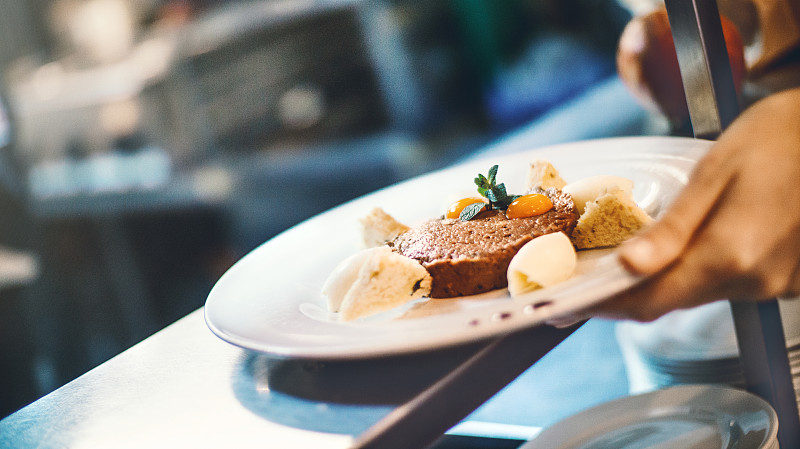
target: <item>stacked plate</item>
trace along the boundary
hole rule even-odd
[[[705,448],[778,449],[776,413],[771,406],[761,399],[739,388],[744,384],[730,306],[726,300],[693,309],[673,312],[651,323],[619,322],[615,328],[625,362],[630,385],[631,396],[597,406],[561,421],[542,432],[520,449],[596,449],[609,447],[646,449],[683,448]],[[780,301],[781,312],[795,392],[800,391],[800,299]]]
[[[673,312],[651,323],[620,322],[617,326],[617,338],[625,361],[631,393],[641,393],[673,385],[692,384],[725,384],[742,388],[744,382],[730,307],[728,301],[720,301],[697,308]],[[779,301],[787,343],[787,348],[796,392],[800,391],[800,299]]]
[[[777,431],[778,425],[776,413],[768,403],[754,395],[734,388],[706,385],[671,387],[653,392],[630,396],[606,403],[569,417],[544,430],[534,439],[524,445],[519,449],[584,449],[621,448],[632,449],[701,448],[778,449]]]

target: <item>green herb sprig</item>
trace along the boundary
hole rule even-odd
[[[494,165],[489,169],[488,176],[479,173],[473,182],[478,186],[477,192],[489,201],[488,206],[482,203],[473,203],[464,208],[458,218],[463,221],[468,221],[476,217],[482,210],[506,210],[511,203],[521,195],[509,195],[506,190],[504,183],[497,184],[496,177],[498,169],[498,165]]]

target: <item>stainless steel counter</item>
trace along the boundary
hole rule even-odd
[[[0,421],[0,447],[19,448],[184,448],[226,448],[272,447],[306,449],[346,448],[355,436],[391,411],[400,396],[375,395],[369,380],[357,375],[376,368],[375,374],[403,371],[405,365],[423,376],[407,376],[419,380],[432,373],[410,363],[396,364],[389,359],[384,366],[358,364],[346,367],[308,362],[276,361],[235,347],[215,337],[205,325],[202,310],[198,310],[68,384]],[[524,438],[527,433],[587,407],[626,394],[626,383],[620,355],[613,341],[612,323],[599,321],[588,323],[467,419],[471,422],[494,423],[473,434]],[[445,370],[448,361],[436,363],[433,358],[416,360]],[[344,388],[328,388],[338,383]],[[465,424],[464,429],[476,428]]]
[[[304,430],[264,419],[252,412],[236,397],[232,382],[238,380],[236,373],[245,352],[218,339],[206,328],[201,311],[197,311],[74,381],[0,422],[0,447],[70,447],[74,448],[167,447],[263,447],[267,441],[272,447],[299,448],[346,448],[349,436]],[[280,400],[269,400],[279,405]],[[292,416],[282,416],[287,421]]]

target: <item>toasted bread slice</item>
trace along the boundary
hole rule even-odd
[[[584,212],[581,216],[571,236],[572,241],[576,248],[585,249],[616,246],[634,235],[653,221],[651,217],[635,203],[635,202],[625,191],[617,190],[602,195],[595,200],[586,203]]]
[[[543,160],[535,160],[530,163],[526,181],[526,187],[527,191],[538,189],[545,190],[551,188],[555,188],[561,190],[567,183],[560,175],[558,171],[549,161]]]
[[[384,211],[382,208],[375,208],[366,216],[360,219],[362,230],[363,245],[368,248],[381,246],[392,240],[402,233],[408,231],[409,227],[398,221],[392,216]]]
[[[342,300],[339,309],[339,320],[348,321],[383,312],[428,295],[431,288],[431,277],[419,262],[392,251],[389,247],[383,246],[370,251],[360,268],[354,281],[347,291]]]

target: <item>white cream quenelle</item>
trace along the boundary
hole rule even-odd
[[[432,280],[426,269],[416,261],[393,251],[387,245],[363,250],[342,261],[329,276],[322,288],[322,292],[327,298],[329,311],[339,313],[339,320],[348,321],[386,311],[429,294]]]
[[[576,252],[568,236],[562,232],[558,232],[537,237],[525,244],[511,260],[507,274],[509,291],[512,297],[531,291],[560,283],[570,278],[574,272],[577,262]]]
[[[605,194],[621,191],[627,196],[632,198],[632,193],[634,184],[632,180],[618,176],[604,175],[599,175],[586,178],[569,183],[562,188],[564,192],[569,193],[572,197],[579,214],[583,214],[587,203],[595,200]]]
[[[341,261],[329,275],[322,287],[321,292],[327,299],[327,303],[329,311],[334,312],[339,312],[342,303],[348,291],[357,280],[360,268],[369,258],[373,256],[378,249],[376,248],[361,250]]]

